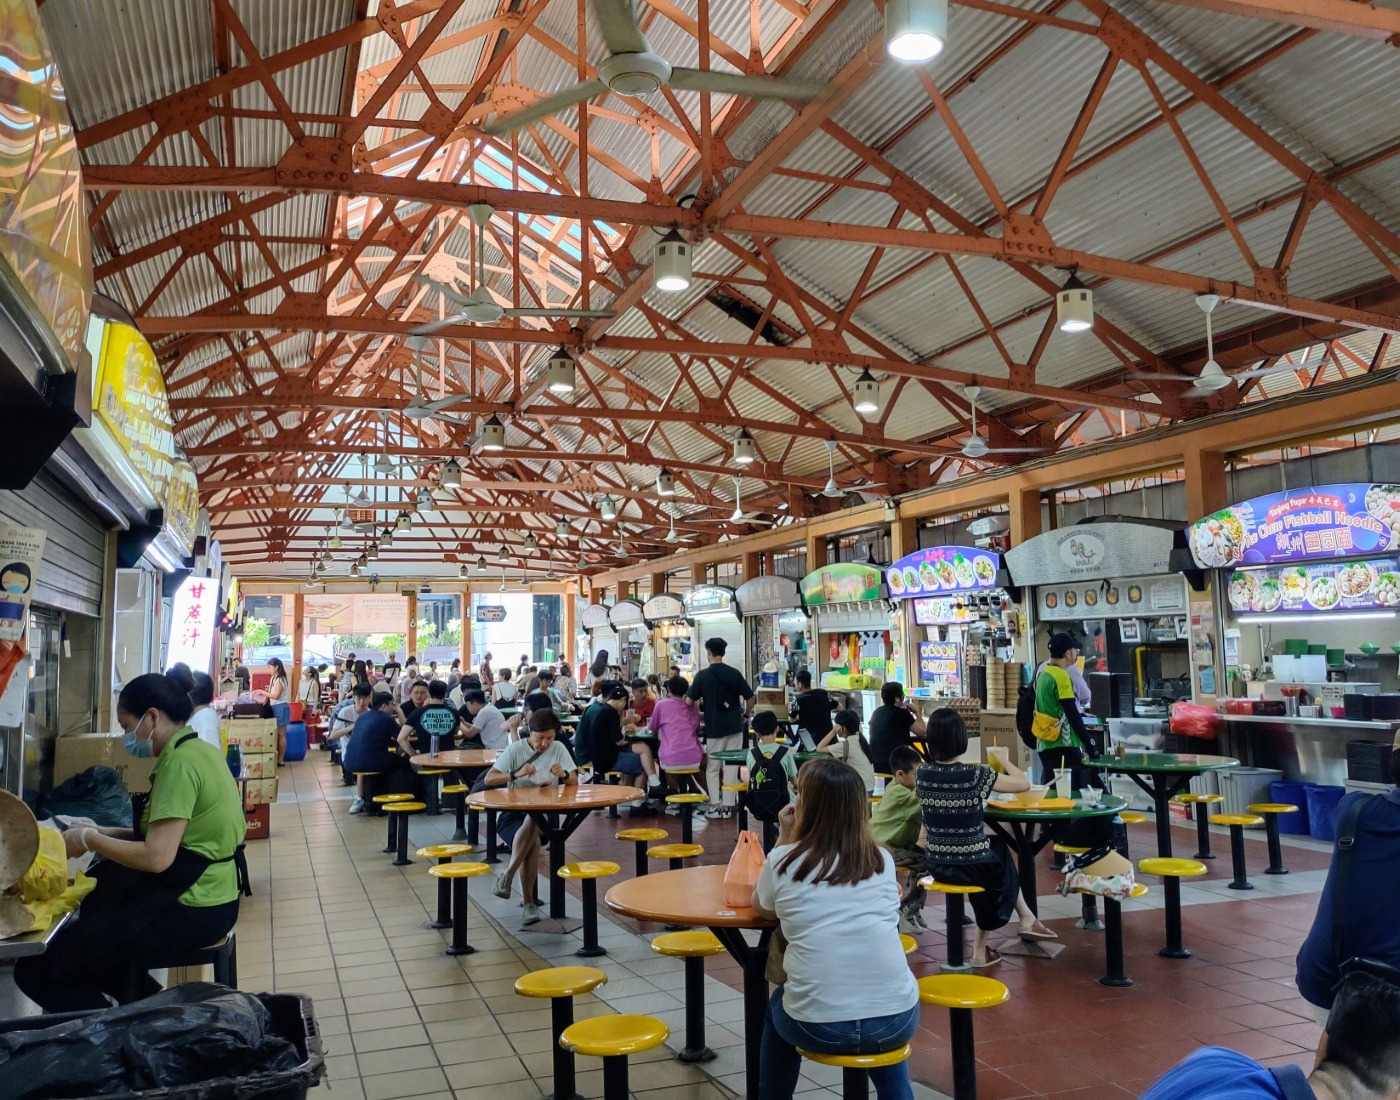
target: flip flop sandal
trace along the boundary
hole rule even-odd
[[[1027,930],[1018,930],[1018,935],[1020,939],[1030,941],[1055,940],[1059,938],[1057,934],[1047,928],[1043,931],[1039,931],[1034,928]]]
[[[990,967],[1000,963],[1002,959],[999,953],[994,949],[988,947],[985,961],[981,963],[973,962],[970,965],[975,969],[982,969]]]

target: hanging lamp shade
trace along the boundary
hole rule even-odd
[[[487,568],[487,563],[486,559],[483,555],[478,557],[476,564],[477,571],[484,572]]]
[[[1057,323],[1060,330],[1067,333],[1076,333],[1092,329],[1094,318],[1092,290],[1078,279],[1077,275],[1072,275],[1057,295]]]
[[[691,267],[691,244],[682,237],[678,231],[673,229],[657,244],[654,255],[654,285],[657,290],[669,293],[684,291],[690,286],[692,274]]]
[[[573,393],[575,389],[575,361],[566,348],[560,347],[548,360],[545,375],[547,390],[557,395],[565,395]]]
[[[431,491],[425,487],[419,491],[416,500],[416,506],[419,511],[427,511],[431,509],[433,501]]]
[[[454,460],[450,460],[442,467],[442,485],[446,488],[461,488],[461,466]]]
[[[480,437],[480,448],[484,451],[494,452],[503,450],[505,445],[505,429],[503,423],[493,414],[482,426]]]
[[[567,520],[560,518],[556,524],[556,535],[561,538],[567,537],[569,533],[569,524]]]
[[[498,564],[504,564],[509,562],[510,558],[505,544],[502,544],[499,549],[497,559]]]
[[[741,428],[739,433],[734,442],[733,459],[736,464],[746,466],[753,464],[757,458],[757,450],[755,441],[745,428]]]
[[[854,411],[863,417],[867,417],[877,414],[880,408],[880,385],[867,368],[862,372],[852,387],[852,403]]]
[[[379,545],[386,548],[392,545],[393,541],[393,531],[392,527],[387,527],[381,534],[379,538]]]
[[[411,521],[410,514],[406,511],[400,511],[397,516],[395,523],[395,529],[400,532],[407,531],[411,525]]]
[[[599,503],[599,510],[602,520],[609,521],[616,519],[617,515],[617,510],[616,503],[610,495],[605,495]]]
[[[537,540],[535,535],[532,533],[528,533],[524,541],[525,547],[532,552],[537,549]]]
[[[887,0],[885,7],[885,31],[886,49],[889,55],[896,60],[909,63],[927,62],[939,54],[946,44],[948,15],[947,0]]]
[[[352,577],[359,577],[361,570],[361,564],[357,561],[351,564],[349,572]]]
[[[674,477],[669,470],[662,468],[658,473],[656,480],[656,493],[662,497],[670,497],[676,495],[676,490]]]
[[[464,562],[459,568],[458,573],[459,579],[466,579],[468,576],[468,567]]]

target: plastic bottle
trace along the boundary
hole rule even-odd
[[[431,757],[435,758],[439,757],[440,736],[435,733],[431,735],[430,750]]]

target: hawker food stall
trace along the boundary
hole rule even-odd
[[[609,610],[609,623],[617,638],[617,652],[612,655],[613,663],[621,667],[627,680],[646,675],[651,672],[652,653],[645,621],[643,603],[631,598],[617,601]]]
[[[798,669],[806,666],[809,616],[802,604],[801,590],[796,579],[779,575],[767,575],[754,578],[742,585],[735,593],[746,633],[746,651],[751,682],[757,696],[757,708],[770,710],[786,718],[788,711],[787,689]]]
[[[696,667],[693,654],[691,629],[685,615],[685,608],[682,596],[670,593],[658,593],[643,603],[642,614],[650,633],[654,670],[664,678],[670,666],[675,664],[686,676],[693,676]]]
[[[899,614],[891,612],[881,568],[857,563],[836,563],[817,568],[801,580],[802,601],[812,614],[814,682],[829,689],[846,692],[866,719],[878,705],[878,689],[888,679],[904,678],[903,641]]]
[[[1214,576],[1224,630],[1218,661],[1227,696],[1221,703],[1222,750],[1255,766],[1279,769],[1286,780],[1340,785],[1348,778],[1348,756],[1353,757],[1352,778],[1382,775],[1373,762],[1387,756],[1400,720],[1400,683],[1395,675],[1400,639],[1400,485],[1353,483],[1299,488],[1245,500],[1195,522],[1186,532],[1192,560]]]
[[[726,586],[704,585],[691,589],[683,598],[684,608],[692,629],[692,651],[697,672],[709,661],[703,646],[710,638],[721,638],[726,642],[725,662],[751,679],[744,641],[744,627],[734,589]]]

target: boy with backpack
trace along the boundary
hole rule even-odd
[[[796,788],[797,765],[795,755],[787,744],[780,745],[776,743],[778,723],[775,715],[770,712],[760,712],[751,719],[751,726],[759,743],[749,751],[746,770],[748,786],[747,803],[748,811],[756,820],[772,824],[777,822],[780,811],[792,801]]]

